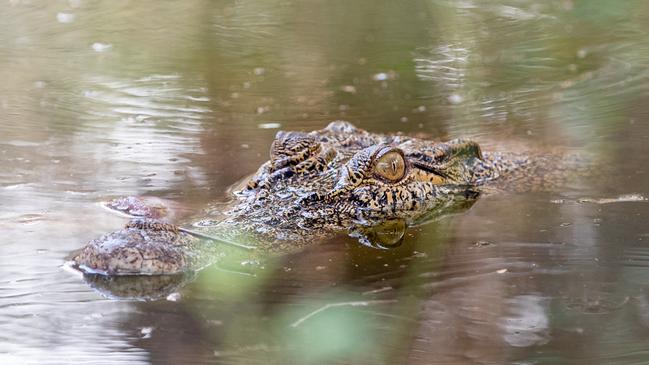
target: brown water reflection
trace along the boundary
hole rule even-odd
[[[615,198],[628,194],[649,196],[646,164],[649,87],[648,4],[641,1],[516,1],[314,2],[280,1],[90,2],[83,0],[41,2],[13,0],[0,4],[0,212],[0,363],[241,363],[582,364],[623,364],[648,362],[647,203]],[[469,135],[493,148],[562,147],[591,155],[607,171],[554,192],[484,196],[469,210],[407,231],[401,245],[393,250],[375,250],[342,236],[295,254],[270,260],[261,269],[212,267],[164,299],[146,302],[108,299],[60,267],[68,253],[102,233],[122,226],[124,219],[108,214],[95,203],[114,196],[145,194],[169,199],[194,212],[227,196],[226,187],[255,170],[264,159],[277,128],[315,130],[338,118],[374,131],[398,131],[444,139]]]

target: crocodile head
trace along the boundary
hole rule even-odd
[[[270,160],[264,164],[239,194],[243,198],[237,209],[248,219],[263,213],[277,225],[296,224],[304,228],[325,226],[343,228],[356,224],[372,224],[391,219],[402,219],[412,221],[441,206],[448,206],[475,196],[469,188],[493,174],[492,168],[483,160],[480,148],[475,142],[460,139],[442,143],[399,135],[386,135],[369,133],[343,121],[329,123],[325,129],[312,132],[279,132],[271,147]]]
[[[143,220],[132,221],[124,228],[91,241],[71,259],[85,272],[113,275],[173,274],[194,270],[210,262],[212,256],[219,256],[218,245],[203,243],[207,238],[229,243],[244,242],[261,251],[287,252],[318,240],[335,231],[345,231],[363,243],[382,247],[393,246],[399,243],[407,226],[452,210],[465,208],[478,195],[470,189],[497,175],[498,170],[489,158],[484,159],[477,144],[464,139],[441,143],[397,134],[373,134],[357,128],[347,122],[337,121],[321,130],[310,132],[279,132],[271,145],[270,158],[235,196],[233,204],[221,212],[213,214],[193,224],[192,231],[165,223],[147,213],[152,210],[140,207],[138,199],[120,200],[111,207],[133,215],[142,215]]]

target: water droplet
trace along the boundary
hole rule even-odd
[[[152,333],[153,329],[152,327],[144,327],[140,329],[141,336],[143,336],[140,338],[146,339],[150,338]]]
[[[461,95],[457,94],[452,94],[448,97],[448,101],[452,104],[458,104],[462,102],[463,101],[463,97]]]
[[[111,44],[95,42],[91,46],[92,49],[97,52],[103,52],[107,51],[112,48],[112,45]]]
[[[384,81],[388,79],[388,74],[386,73],[378,73],[372,76],[375,81]]]
[[[475,248],[476,247],[480,247],[491,246],[494,244],[488,241],[483,240],[479,240],[474,243]]]
[[[277,129],[281,127],[281,124],[276,122],[269,122],[267,123],[262,123],[258,124],[258,128],[265,129]]]
[[[577,57],[581,59],[585,58],[588,54],[588,51],[584,48],[582,48],[577,51]]]
[[[70,13],[66,13],[60,12],[56,15],[58,23],[72,23],[75,19],[75,15]]]

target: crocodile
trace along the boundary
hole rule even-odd
[[[134,217],[125,227],[90,241],[72,257],[75,266],[84,272],[111,276],[134,275],[163,275],[193,272],[213,263],[227,250],[240,252],[250,258],[295,250],[343,231],[363,243],[382,248],[398,245],[406,228],[440,216],[446,212],[470,206],[487,187],[523,185],[532,178],[535,186],[553,182],[552,173],[566,168],[561,156],[507,152],[486,152],[474,141],[462,139],[441,142],[400,134],[371,133],[344,121],[333,121],[325,129],[308,132],[292,131],[279,131],[270,147],[270,160],[261,165],[256,174],[234,187],[231,203],[226,207],[207,209],[202,217],[183,224],[173,224],[163,220],[164,209],[148,206],[137,198],[121,198],[108,203],[109,207]]]

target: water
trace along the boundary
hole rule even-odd
[[[192,363],[627,364],[649,362],[649,287],[649,225],[649,181],[646,168],[649,104],[649,4],[641,1],[522,1],[310,2],[282,1],[89,2],[82,0],[40,2],[13,0],[0,4],[0,246],[0,362],[4,364],[121,363]],[[228,197],[227,187],[255,170],[267,157],[268,148],[277,129],[317,130],[334,119],[345,119],[371,131],[398,131],[437,138],[473,137],[492,147],[513,146],[559,147],[590,155],[602,167],[602,174],[553,192],[485,195],[469,210],[408,231],[402,246],[390,251],[362,247],[352,239],[338,238],[268,262],[253,277],[244,270],[206,269],[182,289],[155,302],[109,299],[61,266],[67,255],[90,239],[122,226],[125,219],[108,213],[96,203],[120,195],[148,195],[167,199],[191,212]]]

